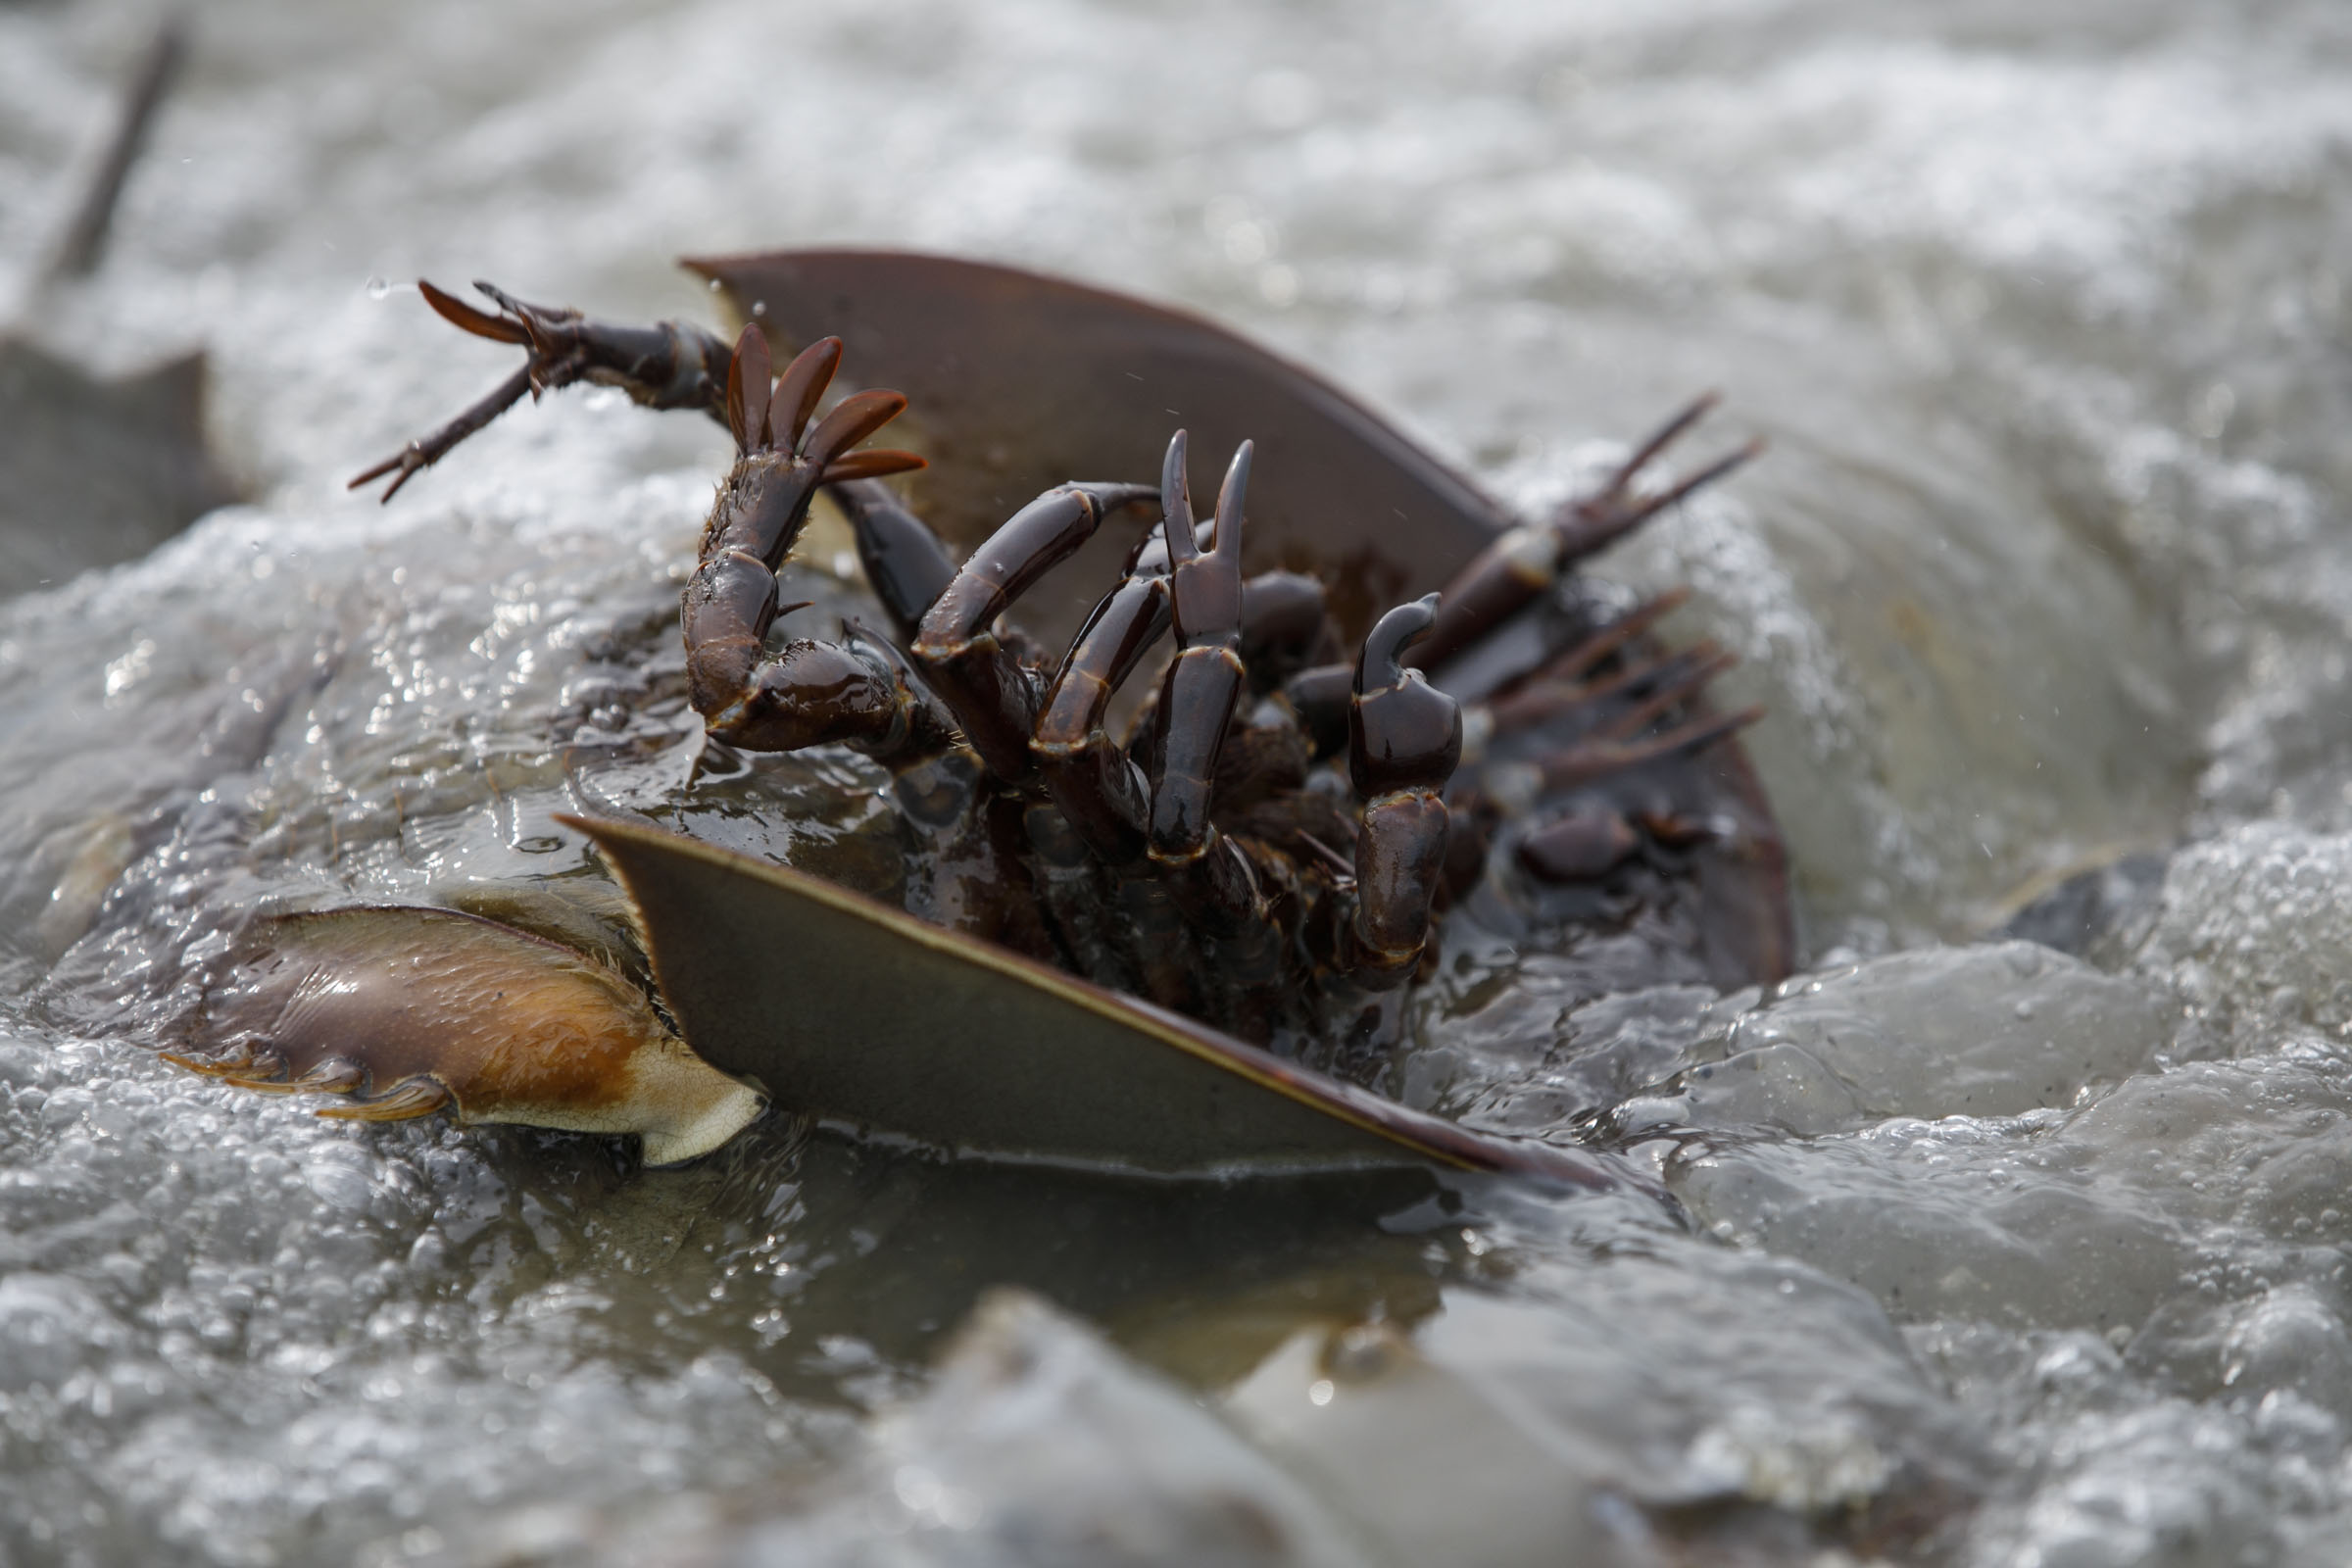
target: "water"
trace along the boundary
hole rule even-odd
[[[25,313],[43,344],[110,371],[209,345],[217,440],[252,497],[149,557],[0,605],[0,1554],[23,1562],[643,1560],[1412,1562],[1904,1559],[2050,1565],[2325,1563],[2352,1523],[2352,1124],[2343,937],[2352,926],[2352,547],[2345,544],[2351,27],[2331,6],[1761,4],[1208,7],[895,4],[832,16],[717,0],[668,6],[213,6],[95,279]],[[1750,746],[1789,833],[1813,971],[1771,998],[1675,986],[1588,1005],[1535,957],[1506,996],[1434,1029],[1415,1094],[1497,1129],[1593,1127],[1656,1165],[1690,1214],[1478,1186],[1183,1193],[929,1167],[775,1130],[685,1173],[646,1173],[593,1140],[425,1123],[358,1132],[179,1074],[132,1038],[215,950],[220,908],[346,889],[375,897],[580,868],[548,812],[671,789],[684,727],[671,615],[724,437],[578,393],[510,417],[381,510],[340,481],[494,382],[506,359],[434,323],[403,280],[474,278],[621,318],[709,314],[672,255],[825,240],[906,244],[1020,262],[1193,303],[1336,373],[1515,502],[1537,507],[1690,390],[1714,384],[1770,459],[1603,562],[1618,582],[1700,590],[1672,630],[1745,654],[1727,696],[1771,706]],[[0,295],[24,300],[145,17],[100,2],[0,12]],[[888,876],[853,763],[766,760],[714,797],[713,829],[857,881]],[[1983,938],[2073,871],[2138,854],[2077,959]]]

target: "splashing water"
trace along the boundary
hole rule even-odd
[[[27,1561],[520,1561],[744,1553],[806,1561],[1514,1562],[1917,1556],[1967,1564],[2322,1564],[2352,1526],[2352,548],[2346,542],[2352,24],[2333,7],[1785,3],[964,7],[911,0],[827,17],[748,4],[294,6],[213,6],[94,276],[20,323],[49,349],[110,373],[207,345],[217,440],[253,495],[145,558],[0,603],[0,1554]],[[710,315],[672,255],[837,240],[1001,258],[1191,303],[1335,373],[1521,507],[1543,506],[1690,391],[1716,384],[1772,456],[1600,563],[1630,588],[1697,587],[1675,636],[1715,635],[1747,658],[1725,702],[1771,707],[1750,747],[1787,825],[1816,971],[1763,996],[1674,986],[1586,1003],[1571,960],[1530,956],[1432,1003],[1412,1097],[1492,1128],[1605,1134],[1662,1171],[1692,1225],[1636,1203],[1486,1188],[1157,1191],[924,1164],[773,1128],[686,1172],[648,1173],[594,1140],[426,1123],[355,1131],[172,1070],[143,1036],[220,946],[220,908],[584,871],[552,811],[674,790],[689,757],[673,610],[725,438],[591,392],[514,414],[380,510],[340,479],[488,387],[508,364],[430,320],[403,279],[482,277],[617,318]],[[102,4],[0,12],[0,298],[24,298],[142,19]],[[710,795],[714,832],[869,888],[892,875],[871,776],[827,756],[763,759]],[[820,551],[789,598],[841,596]]]

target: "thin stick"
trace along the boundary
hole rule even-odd
[[[129,172],[144,146],[156,115],[185,61],[188,31],[185,15],[173,11],[163,18],[122,100],[112,135],[102,161],[43,276],[43,283],[89,275],[102,258],[114,215]]]

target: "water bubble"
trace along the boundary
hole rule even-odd
[[[368,278],[365,286],[368,294],[372,300],[382,300],[392,292],[392,286],[387,279],[379,275],[372,275]]]

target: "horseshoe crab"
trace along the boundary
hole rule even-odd
[[[888,766],[920,828],[993,889],[946,930],[786,871],[635,825],[579,819],[631,892],[664,999],[698,1052],[808,1113],[956,1151],[1173,1172],[1416,1159],[1610,1181],[1582,1155],[1477,1137],[1334,1081],[1302,1062],[1354,1066],[1396,1035],[1402,992],[1432,962],[1431,922],[1499,879],[1557,927],[1615,925],[1727,985],[1778,978],[1793,945],[1777,835],[1732,735],[1756,714],[1710,712],[1703,688],[1726,662],[1710,647],[1662,655],[1647,640],[1674,596],[1612,616],[1576,582],[1574,564],[1748,457],[1747,447],[1668,487],[1644,483],[1650,465],[1710,404],[1702,398],[1643,444],[1603,488],[1543,523],[1519,523],[1333,386],[1209,322],[1121,296],[1001,267],[886,252],[808,251],[693,262],[751,320],[733,344],[690,323],[619,328],[480,286],[495,314],[420,284],[434,310],[469,332],[525,348],[526,364],[483,401],[352,482],[390,477],[385,499],[522,396],[583,380],[618,387],[646,407],[702,409],[737,439],[682,607],[693,700],[715,743],[762,751],[848,744]],[[781,568],[821,488],[846,512],[888,629],[845,624],[838,641],[772,638]],[[913,388],[912,451],[858,448],[909,406],[905,393],[859,390],[818,413],[852,348],[858,369]],[[1110,714],[1121,684],[1171,629],[1178,648],[1120,738]],[[1189,455],[1193,439],[1234,453],[1213,517],[1195,519]],[[1024,597],[1064,563],[1098,584],[1074,602]],[[1157,525],[1122,543],[1105,519],[1156,504]],[[1154,466],[1159,485],[1066,479]],[[776,377],[768,334],[799,351]]]

